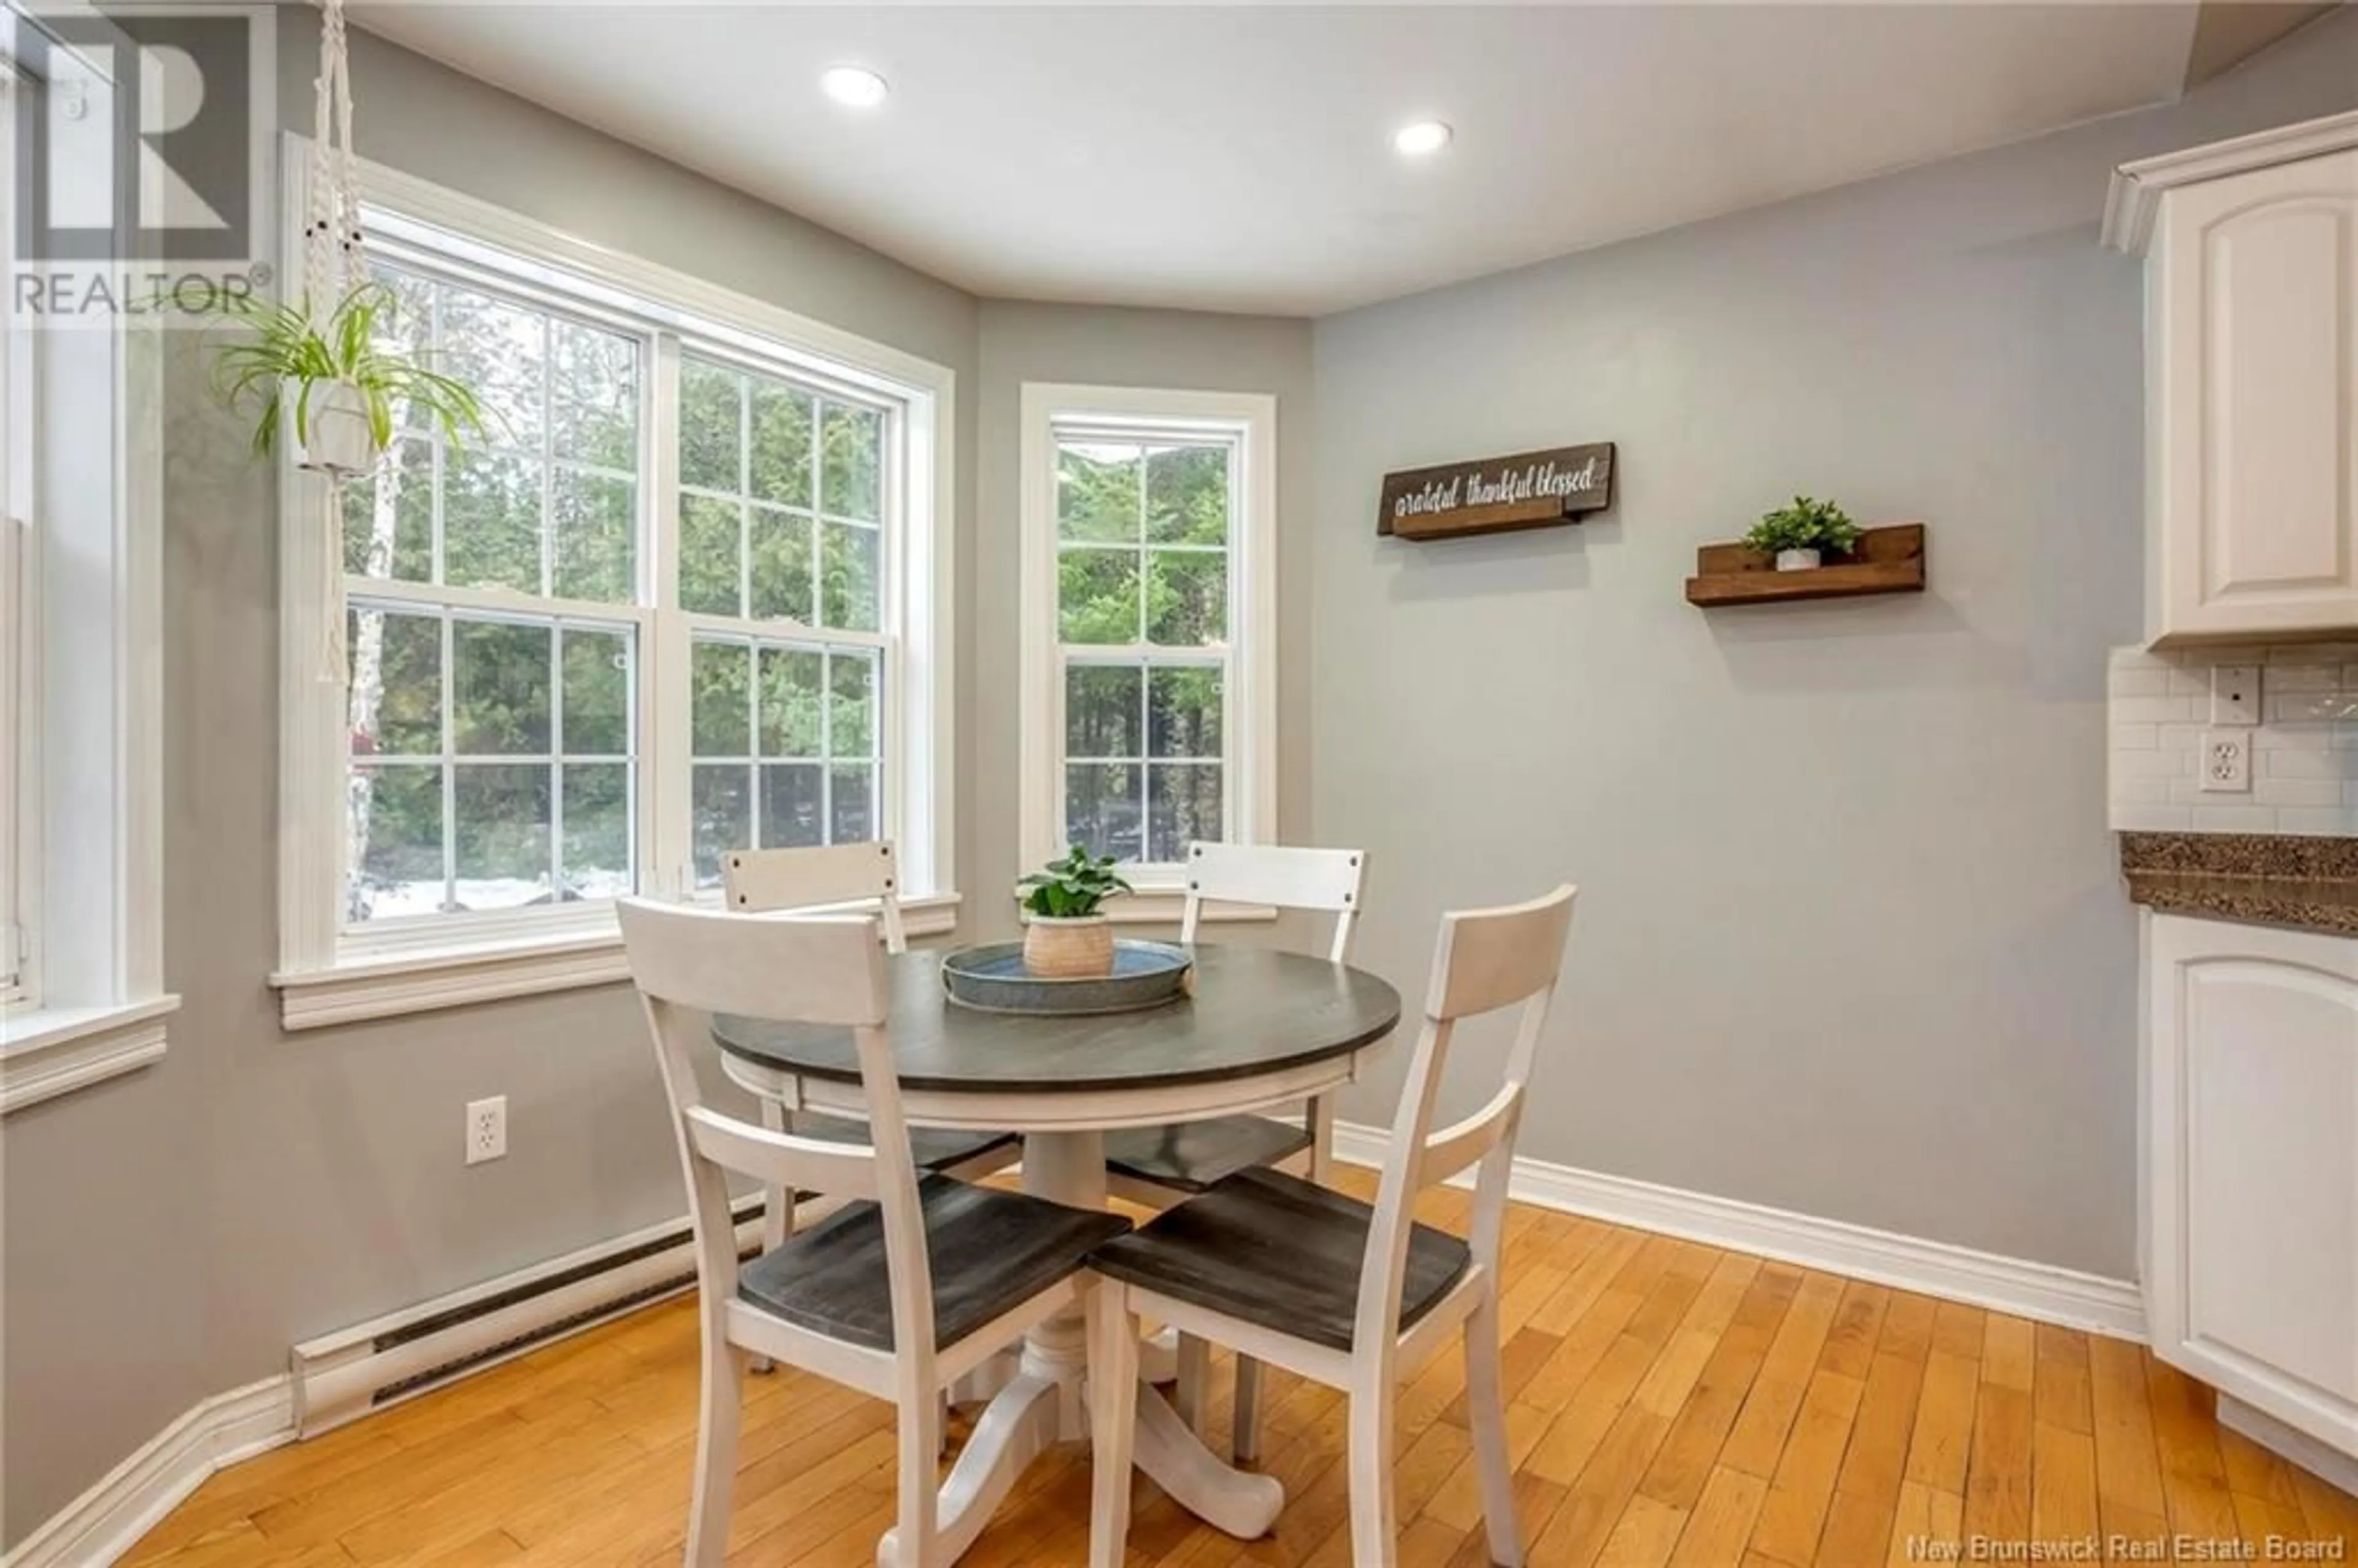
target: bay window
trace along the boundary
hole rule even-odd
[[[1024,858],[1033,865],[1075,844],[1125,863],[1142,893],[1176,889],[1191,839],[1264,839],[1273,832],[1273,401],[1256,395],[1028,384],[1023,395],[1024,591]]]
[[[402,409],[385,461],[340,493],[346,678],[323,680],[319,650],[335,645],[317,592],[324,486],[290,468],[284,483],[287,741],[282,999],[293,1028],[613,979],[623,973],[611,906],[618,896],[710,897],[731,849],[895,839],[914,930],[947,928],[957,897],[949,877],[946,443],[950,373],[390,172],[363,169],[373,273],[395,298],[384,330],[477,390],[486,428],[458,442]],[[290,155],[289,183],[299,189],[307,160]]]

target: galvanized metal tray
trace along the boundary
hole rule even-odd
[[[1105,977],[1056,978],[1033,975],[1024,968],[1021,941],[985,944],[952,951],[942,959],[941,975],[950,1000],[979,1011],[1022,1015],[1054,1016],[1130,1011],[1166,1004],[1192,991],[1193,958],[1187,949],[1171,944],[1119,938],[1115,943],[1114,973]]]

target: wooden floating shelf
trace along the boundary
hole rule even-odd
[[[1697,553],[1697,575],[1686,580],[1686,599],[1698,608],[1712,608],[1919,591],[1926,588],[1926,526],[1920,522],[1865,529],[1855,553],[1812,570],[1777,572],[1772,559],[1737,543],[1704,546]]]

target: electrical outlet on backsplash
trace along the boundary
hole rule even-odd
[[[2358,837],[2358,643],[2113,652],[2108,668],[2109,822],[2118,831],[2267,833]],[[2241,732],[2248,737],[2249,791],[2205,789],[2201,767],[2205,732],[2215,732],[2212,667],[2260,665],[2259,724]]]

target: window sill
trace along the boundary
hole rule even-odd
[[[282,1028],[296,1032],[626,982],[630,972],[619,935],[609,921],[603,929],[546,937],[346,958],[330,968],[276,973],[269,981],[280,995]],[[902,906],[906,934],[913,938],[945,934],[954,929],[961,896],[953,892],[906,900]]]
[[[100,1007],[37,1009],[0,1020],[0,1116],[149,1065],[166,1053],[166,1020],[179,1005],[179,997],[168,995],[142,1002]]]
[[[1109,901],[1103,909],[1109,922],[1116,925],[1180,924],[1186,897],[1183,889],[1147,887]],[[1199,918],[1203,925],[1271,923],[1278,919],[1279,910],[1271,905],[1206,903]],[[1014,895],[1019,904],[1019,920],[1029,920],[1020,907],[1022,892],[1019,889]]]

